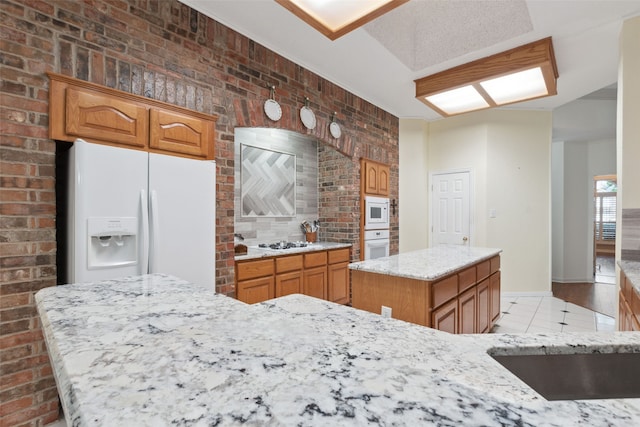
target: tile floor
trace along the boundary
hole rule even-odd
[[[615,332],[615,319],[554,297],[510,297],[502,296],[501,301],[501,309],[502,313],[492,331],[494,333],[534,333],[557,332]]]

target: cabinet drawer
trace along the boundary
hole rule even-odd
[[[281,273],[296,270],[301,270],[303,266],[303,255],[296,255],[294,256],[279,257],[275,258],[276,268],[276,273]]]
[[[304,255],[304,268],[310,268],[314,267],[323,266],[327,264],[327,251],[317,252]]]
[[[237,264],[237,269],[236,276],[238,281],[244,280],[271,275],[273,275],[274,271],[274,266],[273,259],[264,260],[252,261]]]
[[[328,262],[329,264],[333,264],[343,262],[348,262],[349,260],[349,256],[350,252],[349,248],[344,248],[346,249],[340,249],[328,251]]]
[[[461,271],[458,275],[458,281],[459,293],[463,292],[472,286],[476,283],[476,267],[474,266]]]
[[[491,261],[487,260],[480,263],[476,266],[478,268],[476,269],[477,275],[476,279],[478,283],[479,282],[490,275],[491,273],[490,265]]]
[[[457,296],[458,292],[458,278],[457,274],[452,276],[438,282],[436,282],[431,285],[432,297],[432,307],[436,307]]]
[[[496,256],[490,260],[490,270],[491,274],[495,273],[496,272],[500,269],[500,256]]]

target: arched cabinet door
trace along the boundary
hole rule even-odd
[[[213,150],[213,143],[214,125],[213,121],[204,120],[200,118],[174,111],[158,109],[150,109],[150,149],[198,157],[205,159],[209,159],[214,157]]]

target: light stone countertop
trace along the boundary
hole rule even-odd
[[[73,426],[130,425],[143,426],[280,425],[328,426],[390,425],[489,426],[640,426],[640,399],[546,401],[486,354],[553,353],[640,352],[640,333],[566,333],[531,335],[454,335],[301,295],[291,295],[251,306],[167,275],[149,275],[87,284],[67,285],[43,289],[36,294],[36,301],[68,424]]]
[[[640,295],[640,262],[636,261],[627,261],[623,260],[619,262],[620,267],[627,277],[631,282],[636,292]]]
[[[368,272],[428,281],[432,281],[499,254],[501,249],[453,245],[449,246],[441,246],[399,254],[381,258],[353,263],[349,265],[350,269]]]
[[[346,248],[351,247],[352,244],[345,243],[323,242],[317,242],[315,243],[309,244],[305,247],[301,248],[292,248],[280,250],[275,250],[267,248],[261,248],[253,246],[248,246],[248,251],[246,255],[235,255],[235,261],[239,261],[255,259],[266,257],[282,256],[308,252]]]

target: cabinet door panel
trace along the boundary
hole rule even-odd
[[[327,271],[326,267],[318,267],[316,268],[308,269],[304,271],[303,288],[303,294],[322,299],[327,299]]]
[[[275,257],[276,269],[276,273],[280,273],[297,270],[301,270],[303,267],[303,255],[295,255],[291,256]]]
[[[454,300],[433,311],[432,316],[432,327],[441,331],[448,332],[454,334],[458,332],[458,304],[457,300]]]
[[[260,260],[248,261],[236,264],[237,266],[236,276],[238,281],[241,281],[249,279],[271,275],[274,273],[274,264],[272,259],[267,259],[265,260]]]
[[[274,280],[272,276],[262,278],[238,282],[237,293],[237,298],[245,303],[252,304],[268,300],[274,298]]]
[[[389,196],[389,167],[384,165],[378,165],[378,194],[385,196]]]
[[[462,334],[471,334],[477,332],[477,311],[476,307],[477,303],[476,294],[476,289],[472,288],[459,296],[458,301],[459,318],[458,331]]]
[[[294,271],[296,272],[291,272],[277,275],[275,281],[275,298],[291,294],[297,293],[301,293],[302,289],[302,279],[303,281],[302,271]]]
[[[321,252],[316,252],[304,255],[304,267],[309,268],[323,266],[327,265],[327,254],[326,250]]]
[[[349,302],[349,275],[348,262],[328,265],[328,300],[336,303],[345,304]]]
[[[378,194],[378,166],[375,164],[369,162],[365,162],[365,193],[370,194]]]
[[[490,292],[489,279],[485,279],[477,285],[477,310],[478,314],[477,319],[477,333],[484,333],[488,331],[490,327],[490,307],[491,303],[490,298]]]
[[[134,147],[142,148],[146,147],[148,138],[148,114],[147,109],[139,105],[104,94],[81,91],[73,88],[66,88],[66,134],[81,138],[86,138],[89,142],[97,140],[112,143],[119,143]]]
[[[500,277],[501,273],[499,271],[490,276],[490,315],[491,324],[497,320],[500,315]]]
[[[213,122],[173,111],[165,111],[158,109],[151,109],[150,114],[150,139],[149,144],[150,148],[168,152],[182,154],[209,159],[214,159],[214,126]]]

